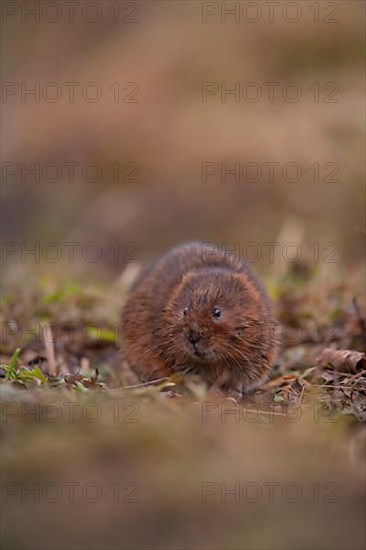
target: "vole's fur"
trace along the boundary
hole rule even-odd
[[[175,372],[196,373],[210,385],[215,385],[228,394],[239,397],[257,387],[264,380],[275,358],[277,343],[277,324],[273,314],[271,304],[263,287],[248,266],[240,260],[217,249],[207,252],[203,243],[188,243],[175,248],[164,255],[138,279],[127,298],[122,314],[122,348],[129,365],[142,380],[146,381],[170,375]]]

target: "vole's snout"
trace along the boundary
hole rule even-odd
[[[188,333],[188,339],[190,343],[195,344],[200,340],[200,335],[196,330],[192,329],[190,329]]]

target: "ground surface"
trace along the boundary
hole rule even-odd
[[[32,291],[13,290],[4,301],[2,349],[2,448],[3,548],[32,548],[246,548],[250,549],[363,548],[364,538],[366,375],[365,323],[356,280],[350,276],[346,282],[298,268],[289,272],[280,280],[266,282],[282,323],[283,342],[278,362],[266,386],[239,404],[205,388],[198,380],[166,380],[150,386],[138,385],[122,359],[118,339],[118,314],[124,291],[117,286],[110,289],[80,288],[74,285],[37,284]]]

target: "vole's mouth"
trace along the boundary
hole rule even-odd
[[[203,350],[201,346],[197,343],[192,343],[190,344],[191,352],[194,358],[203,361],[207,358],[207,354],[206,350]]]
[[[210,351],[206,349],[203,339],[196,332],[191,330],[186,337],[187,344],[189,351],[190,356],[191,355],[192,359],[198,360],[200,362],[205,362]]]
[[[202,357],[205,355],[198,349],[197,348],[195,344],[192,344],[194,351],[194,355],[196,355],[198,357]]]

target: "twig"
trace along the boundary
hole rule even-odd
[[[305,383],[302,387],[301,393],[299,399],[299,405],[300,405],[302,400],[305,388]]]
[[[127,386],[124,387],[124,389],[132,389],[149,386],[150,385],[156,385],[168,379],[166,377],[162,377],[164,378],[161,378],[146,382],[138,384]]]
[[[352,382],[357,379],[365,375],[366,374],[366,370],[362,370],[362,371],[354,375],[350,375],[352,376],[347,380],[345,381],[345,385],[347,385],[351,382]]]
[[[56,376],[57,372],[57,366],[55,354],[54,342],[54,338],[51,325],[50,323],[44,323],[43,326],[42,335],[44,343],[46,355],[48,363],[48,373],[52,376]]]
[[[340,389],[349,389],[348,386],[342,385],[330,385],[312,384],[313,387],[327,388]]]

